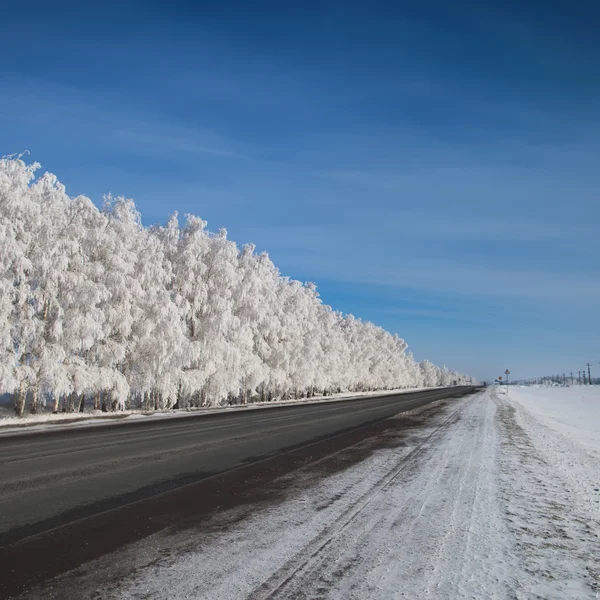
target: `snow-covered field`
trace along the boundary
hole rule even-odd
[[[501,455],[503,493],[509,524],[527,572],[536,575],[530,582],[532,598],[600,598],[600,436],[600,387],[536,388],[510,388],[510,401],[501,403],[500,423],[503,434],[503,451]]]
[[[598,392],[573,389],[511,389],[508,397],[503,390],[489,388],[479,394],[447,403],[438,413],[399,438],[389,438],[364,460],[327,476],[315,477],[316,464],[309,464],[279,481],[287,491],[286,499],[228,515],[220,515],[223,526],[157,534],[55,583],[56,594],[75,585],[79,591],[92,584],[98,599],[221,599],[225,598],[380,599],[575,599],[598,598],[600,589],[600,456],[592,441],[598,430]],[[127,565],[127,573],[106,583],[114,564]]]
[[[550,387],[515,387],[510,389],[510,396],[544,425],[557,432],[577,444],[600,451],[600,386]]]

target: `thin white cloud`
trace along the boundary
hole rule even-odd
[[[124,123],[121,127],[114,129],[110,132],[110,139],[121,146],[125,143],[133,151],[140,153],[150,153],[164,156],[171,154],[185,153],[190,154],[202,154],[216,157],[233,159],[252,160],[251,153],[243,151],[245,145],[208,132],[175,126],[158,126],[148,123],[138,123],[134,126]]]
[[[121,149],[125,148],[134,154],[153,154],[167,157],[179,154],[206,155],[214,157],[250,161],[265,154],[265,148],[226,136],[211,130],[187,123],[181,123],[165,115],[140,108],[125,97],[115,104],[111,92],[100,93],[81,90],[75,87],[45,81],[13,78],[4,81],[0,106],[7,106],[13,103],[19,104],[22,114],[27,114],[29,119],[38,120],[51,130],[66,127],[70,130],[77,130],[77,139],[87,138],[87,142],[97,146],[102,144]]]

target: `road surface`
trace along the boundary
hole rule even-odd
[[[276,454],[286,449],[388,417],[398,412],[418,407],[442,397],[462,396],[470,387],[436,390],[381,397],[271,408],[262,410],[226,413],[208,417],[204,415],[157,422],[133,422],[92,428],[43,432],[0,439],[0,544],[6,544],[82,517],[176,488],[255,459]]]
[[[473,390],[470,386],[329,402],[283,406],[240,412],[235,411],[159,421],[139,421],[81,428],[65,428],[0,437],[0,551],[12,560],[42,539],[44,556],[52,555],[70,525],[81,532],[90,519],[109,514],[120,507],[136,506],[146,500],[158,496],[168,501],[173,491],[238,468],[337,436],[342,444],[349,433],[368,424],[379,422],[392,415],[426,405],[440,398],[461,397]],[[126,543],[144,534],[138,530],[122,541]],[[97,548],[94,555],[114,549],[114,543],[103,548]],[[14,590],[7,579],[0,584],[0,589]],[[86,546],[97,546],[98,539],[87,539]],[[56,566],[51,570],[54,574],[61,569]]]

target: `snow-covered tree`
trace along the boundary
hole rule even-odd
[[[165,226],[144,227],[134,203],[129,199],[108,197],[100,211],[87,197],[70,198],[55,176],[47,174],[35,180],[38,164],[27,165],[19,156],[0,159],[0,392],[14,392],[16,413],[21,416],[28,407],[33,412],[50,399],[54,411],[83,410],[87,401],[95,409],[116,410],[128,407],[152,409],[284,398],[342,391],[362,391],[427,386],[445,386],[468,381],[466,377],[445,367],[440,368],[427,361],[416,363],[404,340],[373,324],[335,311],[322,303],[315,284],[297,282],[281,275],[266,253],[256,254],[253,244],[239,249],[223,230],[211,235],[204,220],[188,214],[182,227],[175,212]]]

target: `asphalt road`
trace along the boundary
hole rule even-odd
[[[446,389],[314,404],[270,407],[265,409],[198,415],[161,421],[145,420],[103,426],[20,434],[12,437],[0,437],[0,547],[11,545],[60,526],[169,491],[218,473],[386,418],[400,412],[419,407],[438,399],[463,396],[474,389],[468,386]]]

